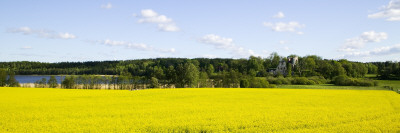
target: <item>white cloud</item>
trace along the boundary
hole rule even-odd
[[[138,23],[152,23],[157,24],[159,30],[163,31],[172,32],[178,31],[180,30],[179,27],[177,27],[175,23],[172,19],[167,17],[168,16],[158,14],[158,13],[150,9],[143,9],[145,10],[141,10],[141,14],[140,15],[134,14],[134,16],[139,18]]]
[[[282,48],[286,51],[289,51],[291,49],[287,46],[286,46]]]
[[[31,49],[33,48],[31,46],[24,46],[19,49],[22,49],[24,50]]]
[[[173,53],[177,51],[173,48],[167,49],[155,48],[146,44],[142,43],[133,43],[125,41],[117,41],[106,39],[107,40],[99,41],[97,42],[99,43],[110,46],[121,46],[126,48],[138,50],[143,51],[150,51],[166,53]]]
[[[252,55],[257,56],[254,51],[250,49],[246,49],[242,47],[238,46],[233,43],[233,39],[231,38],[220,37],[220,36],[212,34],[208,34],[199,39],[199,42],[206,44],[209,44],[214,46],[215,48],[220,49],[226,50],[230,52],[234,57],[245,58],[246,58]]]
[[[350,52],[346,54],[341,56],[342,57],[352,58],[355,57],[361,57],[378,56],[391,55],[396,54],[400,54],[400,44],[396,44],[396,45],[380,47],[369,51],[360,51]]]
[[[107,40],[102,41],[103,44],[111,46],[123,46],[127,48],[134,49],[142,50],[145,51],[149,51],[154,49],[143,43],[134,43],[123,41],[115,41],[107,39]]]
[[[168,24],[158,24],[158,27],[160,30],[170,32],[179,31],[179,29],[175,24],[171,23],[166,23]]]
[[[367,32],[361,33],[363,34],[359,37],[361,38],[368,42],[380,42],[382,40],[386,40],[388,37],[387,33],[383,32],[380,32],[371,31]]]
[[[383,40],[386,40],[388,37],[387,33],[383,32],[367,31],[369,32],[364,32],[358,37],[353,38],[349,39],[347,39],[345,44],[344,45],[339,51],[347,52],[351,52],[356,50],[357,49],[363,48],[365,45],[365,43],[379,42]]]
[[[106,5],[101,5],[101,8],[108,9],[114,8],[113,7],[111,3],[107,3]]]
[[[72,39],[76,38],[76,36],[72,34],[68,33],[59,33],[58,38],[67,39]]]
[[[400,53],[400,44],[397,44],[392,46],[388,46],[377,48],[373,49],[375,50],[370,51],[370,54],[375,55],[387,55],[396,54]]]
[[[212,34],[208,34],[208,35],[203,36],[199,41],[203,43],[215,45],[214,46],[221,49],[222,48],[229,48],[234,47],[233,40],[234,39],[221,37],[220,36]]]
[[[284,44],[289,43],[287,41],[283,40],[282,40],[278,42],[280,43],[278,44]]]
[[[175,48],[169,48],[171,49],[163,50],[163,52],[170,53],[175,53],[176,52]]]
[[[303,32],[296,32],[297,34],[302,35],[305,33]]]
[[[39,37],[45,38],[56,39],[73,39],[77,38],[77,36],[73,34],[67,32],[63,33],[59,33],[49,30],[43,30],[45,29],[40,30],[32,29],[29,27],[21,27],[19,28],[9,29],[8,32],[13,33],[21,33],[25,35],[35,35]]]
[[[18,33],[18,32],[22,33],[26,35],[32,34],[33,32],[33,30],[31,28],[27,27],[22,27],[18,28],[9,30],[9,32],[13,32]]]
[[[400,21],[400,0],[391,0],[387,6],[383,6],[379,12],[371,14],[368,15],[368,18],[375,18],[373,19],[380,18],[384,18],[388,21]]]
[[[205,58],[217,58],[217,56],[216,55],[206,54],[202,56]]]
[[[277,14],[272,17],[276,18],[284,18],[285,16],[283,12],[278,12]]]
[[[272,23],[268,22],[264,22],[263,24],[265,27],[269,27],[270,28],[274,31],[279,32],[291,32],[296,33],[300,35],[305,34],[302,32],[297,30],[305,27],[305,25],[303,24],[301,24],[297,22],[293,21],[291,22],[286,23],[282,22]]]
[[[141,11],[141,14],[142,16],[148,18],[155,17],[159,16],[157,15],[159,14],[154,11],[150,9],[145,9]]]

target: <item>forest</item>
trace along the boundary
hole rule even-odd
[[[280,56],[276,53],[272,53],[269,57],[265,58],[252,56],[247,59],[201,58],[188,59],[184,58],[164,58],[115,61],[79,62],[67,62],[53,63],[31,62],[24,61],[18,62],[0,62],[0,86],[10,86],[15,85],[12,79],[12,75],[66,75],[61,86],[65,88],[101,88],[98,84],[106,84],[108,88],[121,89],[144,88],[156,88],[161,87],[165,88],[174,87],[178,88],[187,87],[224,87],[228,88],[245,87],[258,88],[271,87],[281,84],[321,84],[329,82],[338,85],[375,86],[375,84],[364,78],[368,74],[377,74],[377,79],[392,80],[396,80],[400,79],[400,62],[370,62],[366,63],[349,61],[345,59],[338,60],[324,59],[315,55],[310,55],[302,57],[294,55],[287,56],[288,58]],[[277,68],[281,61],[286,62],[288,74],[274,73],[270,71]],[[298,57],[298,61],[293,65],[287,62],[289,57]],[[35,84],[48,84],[48,81],[39,81]],[[100,77],[97,75],[107,75]]]

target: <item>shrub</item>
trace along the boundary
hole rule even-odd
[[[293,79],[292,84],[301,85],[307,85],[309,80],[307,78],[303,77],[297,77]]]
[[[314,81],[316,85],[317,84],[323,84],[327,83],[327,80],[322,76],[312,76],[314,77],[310,77],[307,79]]]
[[[289,77],[285,78],[281,76],[276,78],[272,77],[268,77],[267,80],[269,83],[279,85],[283,85],[281,84],[287,85],[291,84],[300,85],[308,85],[323,84],[327,83],[327,81],[324,77],[320,76],[316,76],[305,78],[307,77],[293,77],[295,78]]]
[[[285,78],[282,76],[281,76],[277,78],[272,77],[268,77],[267,80],[269,83],[279,85],[283,84],[286,85],[291,84],[291,82],[292,78]]]
[[[157,78],[153,77],[151,79],[150,88],[159,88],[159,83]]]
[[[336,85],[346,85],[346,79],[348,79],[348,77],[344,75],[339,75],[341,76],[337,76],[333,78],[332,83]]]
[[[317,83],[312,80],[307,80],[307,85],[315,85]]]
[[[267,80],[258,78],[253,78],[250,82],[250,88],[268,88],[269,86],[269,82]]]
[[[245,79],[244,79],[240,81],[240,88],[248,88],[249,86],[249,81]]]
[[[291,84],[291,83],[290,79],[292,78],[288,78],[280,77],[277,79],[283,84],[287,84],[285,85]]]
[[[341,76],[337,76],[333,78],[332,83],[336,85],[345,86],[376,86],[379,84],[377,83],[379,82],[368,79],[364,79],[350,78],[346,76],[342,75]]]
[[[275,88],[278,87],[274,84],[271,84],[267,87],[270,88]]]

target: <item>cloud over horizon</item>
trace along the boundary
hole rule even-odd
[[[38,37],[44,38],[55,39],[74,39],[78,37],[76,35],[66,32],[60,32],[58,33],[54,31],[42,29],[42,30],[31,29],[30,27],[22,27],[18,28],[8,29],[7,32],[12,33],[22,33],[24,35],[34,35]]]
[[[232,38],[227,38],[223,37],[213,34],[209,34],[205,35],[201,38],[198,41],[205,44],[213,45],[215,48],[224,50],[228,51],[235,57],[242,58],[246,58],[252,55],[257,56],[254,52],[254,51],[250,49],[246,49],[242,47],[235,45]]]
[[[278,23],[265,22],[264,21],[263,26],[270,28],[271,28],[272,31],[281,32],[290,32],[295,33],[300,35],[305,34],[302,32],[298,30],[305,27],[305,25],[303,24],[298,23],[300,22],[293,21],[291,22],[286,23],[284,22],[276,22]]]
[[[388,55],[399,54],[400,52],[400,44],[396,44],[396,45],[389,46],[385,46],[373,49],[374,50],[364,51],[358,52],[360,51],[354,52],[350,52],[346,54],[341,56],[341,57],[348,58],[362,57],[375,56],[383,56]]]
[[[278,12],[277,14],[272,17],[276,18],[284,18],[285,16],[283,12]]]
[[[379,12],[371,14],[368,15],[368,18],[376,19],[379,18],[385,18],[387,22],[388,21],[400,21],[400,0],[391,0],[387,6],[383,6],[380,10]]]
[[[121,46],[129,49],[133,49],[141,51],[150,51],[166,53],[172,53],[176,52],[175,48],[166,49],[156,48],[152,46],[150,46],[144,43],[135,43],[124,41],[117,41],[106,39],[107,40],[97,41],[97,42],[101,44],[103,44],[109,46]]]
[[[113,8],[113,7],[111,3],[108,3],[104,5],[101,5],[101,8],[105,9],[109,9]]]
[[[145,10],[141,10],[141,14],[139,15],[134,15],[139,18],[138,23],[150,23],[157,24],[158,29],[161,31],[171,32],[175,32],[180,30],[180,28],[176,26],[175,22],[170,18],[164,15],[161,15],[151,9],[143,9]]]
[[[358,49],[360,49],[364,47],[366,43],[379,42],[380,42],[383,40],[389,39],[388,38],[388,34],[384,32],[366,31],[368,32],[363,32],[360,36],[348,39],[346,39],[346,41],[342,48],[338,50],[340,51],[349,52],[354,51]]]

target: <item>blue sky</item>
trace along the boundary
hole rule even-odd
[[[247,58],[251,55],[264,57],[268,57],[270,53],[275,52],[283,56],[294,54],[302,56],[315,54],[327,59],[346,59],[365,62],[372,61],[400,61],[400,0],[354,0],[350,1],[346,0],[329,1],[325,0],[291,1],[287,0],[273,1],[238,1],[224,0],[180,1],[172,0],[168,1],[158,0],[135,1],[127,0],[110,1],[100,0],[68,1],[49,1],[39,0],[35,1],[5,0],[0,2],[0,44],[1,50],[0,61],[36,61],[47,62],[80,61],[122,60],[163,57],[176,57],[193,58],[200,57],[217,58]]]

